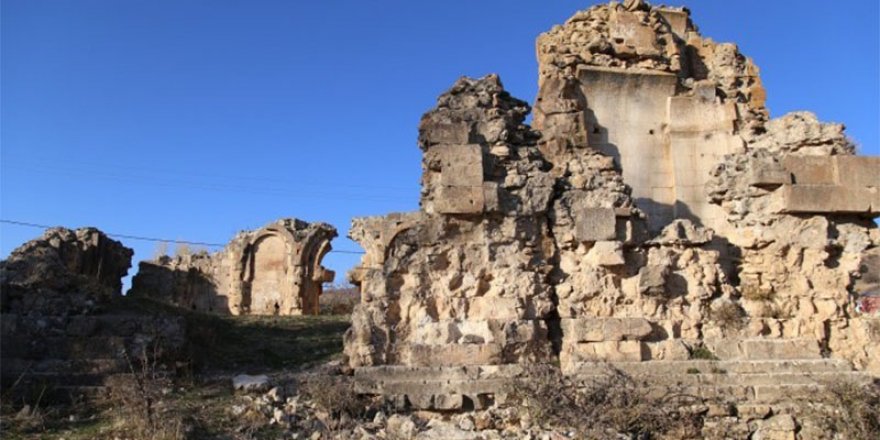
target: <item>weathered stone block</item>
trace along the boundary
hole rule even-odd
[[[617,266],[625,264],[622,243],[618,241],[597,241],[589,251],[586,258],[592,264],[602,266]]]
[[[460,394],[438,394],[434,395],[433,402],[433,409],[440,410],[457,410],[462,408],[463,404],[463,396]]]
[[[428,145],[439,144],[467,144],[470,140],[471,126],[466,122],[451,122],[447,123],[435,122],[427,123],[423,121],[422,126],[420,127],[422,142]]]
[[[651,334],[652,329],[649,321],[643,318],[578,318],[574,319],[562,319],[561,323],[564,339],[575,342],[590,342],[636,340],[640,340]]]
[[[472,187],[481,186],[483,182],[483,164],[482,151],[480,146],[475,144],[469,144],[465,145],[442,145],[433,148],[442,150],[439,155],[441,163],[441,184],[445,186],[459,186]]]
[[[652,265],[642,267],[639,271],[637,283],[639,293],[646,295],[662,295],[665,291],[666,278],[668,274],[668,269],[666,266]]]
[[[460,186],[442,186],[435,202],[435,211],[444,214],[474,214],[481,213],[485,205],[483,187],[481,186],[470,187]]]
[[[616,218],[614,209],[610,208],[585,208],[578,213],[575,220],[576,224],[576,236],[578,240],[584,242],[610,240],[614,239],[616,235]]]
[[[753,360],[764,359],[816,359],[821,358],[821,352],[818,343],[815,339],[804,339],[747,339],[740,342],[740,346],[744,358]]]
[[[880,157],[852,156],[834,156],[837,164],[837,174],[840,185],[851,188],[862,187],[880,187]]]
[[[749,173],[748,179],[750,185],[760,187],[772,187],[782,185],[787,185],[792,183],[791,173],[783,167],[777,164],[763,164],[765,165],[752,168]]]
[[[409,348],[409,357],[407,364],[417,366],[451,366],[474,365],[491,365],[500,363],[502,351],[500,344],[462,344],[434,345],[412,344]]]
[[[793,177],[793,183],[796,185],[837,185],[837,176],[835,163],[831,157],[823,156],[803,156],[787,155],[782,160],[782,164],[785,169],[792,173]]]
[[[872,205],[877,193],[874,188],[852,188],[828,185],[792,185],[783,187],[784,211],[792,213],[867,213],[872,211]]]
[[[689,14],[683,10],[660,7],[656,9],[663,17],[669,25],[673,33],[675,34],[680,38],[684,39],[686,37],[687,23],[689,19]]]
[[[589,361],[598,361],[600,360],[612,362],[627,361],[642,361],[646,359],[645,355],[646,351],[642,342],[638,341],[605,341],[599,342],[578,343],[570,345],[565,349],[569,354],[568,360],[572,362]]]
[[[521,318],[523,309],[519,299],[515,298],[488,297],[483,296],[471,299],[468,314],[468,319],[516,320]]]

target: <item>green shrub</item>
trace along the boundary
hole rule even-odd
[[[695,360],[719,360],[717,356],[713,352],[703,345],[699,345],[691,349],[690,355],[690,359]]]

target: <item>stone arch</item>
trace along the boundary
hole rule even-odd
[[[335,231],[331,228],[309,228],[303,221],[270,225],[254,233],[245,248],[242,269],[242,308],[251,314],[262,315],[278,314],[283,315],[318,314],[320,310],[318,300],[322,290],[322,283],[333,281],[334,273],[321,266],[322,259],[331,248],[330,240],[335,237]]]
[[[296,307],[294,278],[293,269],[291,263],[292,240],[280,231],[267,231],[261,231],[246,249],[246,260],[244,281],[247,286],[245,301],[248,305],[248,309],[251,314],[265,315],[280,314],[291,314]]]

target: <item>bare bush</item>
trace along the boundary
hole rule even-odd
[[[674,387],[666,387],[637,380],[620,370],[609,367],[607,373],[596,379],[581,379],[564,376],[556,366],[543,365],[529,368],[523,376],[515,382],[514,401],[518,402],[532,421],[551,426],[575,430],[585,438],[618,438],[622,435],[632,438],[652,438],[658,436],[674,434],[676,438],[699,438],[702,425],[703,412],[698,409],[702,401],[696,397],[688,395]]]
[[[709,317],[718,324],[724,331],[734,331],[742,329],[746,323],[746,312],[738,305],[731,302],[725,302],[712,309]]]
[[[840,379],[824,383],[824,390],[815,396],[807,416],[815,422],[825,433],[838,433],[841,438],[853,440],[872,440],[880,438],[880,384],[876,383],[868,384],[850,380]]]
[[[354,386],[354,381],[349,376],[325,374],[308,375],[301,381],[299,386],[300,394],[311,401],[320,409],[327,412],[333,421],[341,421],[364,418],[369,411],[370,403],[366,397],[357,393]]]
[[[156,339],[152,344],[144,345],[135,357],[125,349],[122,354],[128,365],[129,373],[115,377],[111,389],[111,400],[116,416],[116,423],[114,429],[137,438],[153,440],[177,440],[185,438],[185,427],[182,419],[170,409],[165,401],[166,396],[173,388],[173,383],[167,370],[163,368],[160,362],[163,354],[160,340]]]

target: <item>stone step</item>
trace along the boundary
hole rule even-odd
[[[851,372],[829,372],[801,374],[797,373],[772,373],[750,374],[705,373],[654,375],[646,375],[635,377],[635,380],[641,382],[686,385],[742,386],[822,384],[839,379],[870,382],[870,377],[862,373],[849,371]],[[600,380],[604,377],[603,373],[593,375],[578,375],[582,378]]]
[[[15,379],[18,383],[18,386],[38,386],[57,387],[104,386],[107,376],[103,374],[75,373],[54,372],[44,372],[40,373],[26,373]]]
[[[2,352],[2,358],[15,358],[29,360],[39,360],[49,358],[78,358],[82,359],[95,358],[106,358],[116,356],[126,347],[126,338],[118,336],[98,336],[84,337],[53,336],[32,340],[27,340],[23,338],[4,338]]]
[[[576,374],[596,374],[607,371],[612,367],[634,376],[654,375],[687,374],[688,370],[695,369],[701,372],[708,372],[722,370],[730,374],[765,374],[782,373],[803,374],[853,371],[851,363],[842,359],[827,359],[767,360],[742,360],[720,361],[701,360],[671,361],[619,362],[580,362],[568,372]]]
[[[12,358],[4,358],[2,364],[0,364],[0,370],[4,375],[11,374],[31,373],[74,372],[101,374],[109,374],[128,371],[128,365],[123,359],[113,358],[67,359],[50,359],[40,360]]]

